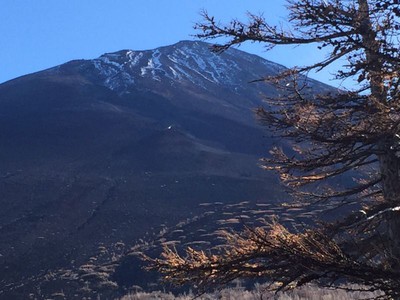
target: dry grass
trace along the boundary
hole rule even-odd
[[[253,290],[249,291],[239,288],[229,288],[216,292],[203,295],[195,299],[204,300],[220,299],[239,300],[265,300],[269,299],[282,300],[349,300],[374,299],[383,294],[376,292],[373,293],[356,291],[352,292],[344,290],[335,290],[310,286],[301,287],[294,290],[282,292],[277,294],[265,290],[262,285],[256,285]],[[195,298],[195,295],[191,293],[177,296],[170,293],[163,293],[158,291],[156,292],[138,292],[127,295],[119,300],[149,300],[156,299],[171,300],[175,299],[182,300],[190,300]]]

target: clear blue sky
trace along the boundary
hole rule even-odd
[[[201,20],[199,13],[203,9],[225,22],[235,17],[245,20],[247,11],[258,13],[262,12],[267,19],[275,23],[284,22],[286,13],[284,0],[250,0],[246,1],[218,0],[8,0],[2,1],[0,15],[0,82],[57,65],[73,59],[93,59],[104,53],[123,49],[144,50],[176,43],[180,40],[194,39],[191,35],[195,34],[193,27],[195,22]],[[263,47],[256,44],[248,44],[239,49],[257,54],[265,58],[289,66],[309,64],[316,56],[323,57],[324,54],[312,49],[288,48],[277,48],[270,52],[263,51]],[[326,72],[313,77],[329,83],[329,74]]]

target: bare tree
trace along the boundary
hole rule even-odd
[[[262,43],[269,49],[275,46],[312,44],[328,53],[325,59],[308,66],[289,69],[274,77],[261,79],[276,85],[281,91],[281,97],[266,100],[265,106],[256,110],[259,120],[277,136],[288,138],[295,145],[289,154],[279,148],[271,149],[271,156],[263,159],[264,168],[278,172],[283,182],[304,202],[322,201],[340,203],[359,203],[362,208],[361,212],[351,213],[343,220],[293,234],[277,223],[269,224],[268,230],[261,228],[247,228],[244,232],[224,233],[226,243],[222,250],[216,253],[209,253],[188,249],[185,257],[180,256],[176,251],[166,248],[162,258],[151,261],[153,267],[164,273],[167,279],[179,284],[194,281],[201,285],[226,282],[238,277],[265,277],[283,283],[283,288],[293,284],[299,285],[315,280],[328,280],[332,283],[342,277],[352,282],[369,284],[372,288],[385,290],[387,297],[400,297],[400,128],[399,59],[400,9],[398,0],[333,0],[327,1],[309,0],[291,1],[287,3],[290,14],[286,28],[271,25],[261,16],[250,14],[247,24],[234,19],[230,24],[222,25],[205,12],[203,22],[196,25],[199,38],[212,39],[221,37],[228,38],[224,44],[214,46],[214,51],[221,51],[248,41]],[[358,84],[353,90],[340,90],[317,95],[308,90],[306,76],[310,70],[319,71],[338,61],[345,62],[335,75],[336,79],[352,79]],[[355,177],[359,178],[351,185],[340,189],[324,187],[321,183],[343,176]]]

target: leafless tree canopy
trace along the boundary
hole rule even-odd
[[[214,51],[221,51],[248,41],[262,43],[268,49],[276,46],[312,44],[328,53],[326,58],[311,65],[287,70],[275,77],[262,79],[276,85],[282,96],[265,100],[265,105],[256,110],[259,120],[277,136],[287,138],[295,145],[289,154],[279,148],[271,149],[270,156],[262,160],[264,168],[278,172],[283,182],[304,202],[317,201],[356,201],[364,207],[361,213],[351,214],[342,221],[293,234],[277,223],[270,224],[267,228],[250,228],[240,233],[225,233],[226,247],[217,253],[209,253],[188,249],[185,257],[180,256],[176,251],[166,248],[163,258],[153,260],[153,267],[164,273],[167,279],[179,284],[195,281],[199,284],[224,283],[238,277],[263,277],[282,282],[285,288],[290,284],[302,284],[313,280],[330,279],[332,283],[341,277],[353,282],[369,284],[372,288],[384,290],[388,296],[399,297],[400,293],[400,162],[400,111],[399,78],[400,62],[399,57],[400,9],[398,0],[304,0],[296,1],[288,0],[287,4],[290,12],[287,25],[273,26],[262,16],[249,14],[249,19],[246,23],[236,20],[226,25],[221,24],[213,17],[203,12],[203,22],[196,25],[199,32],[198,37],[206,39],[226,38],[224,44],[214,45]],[[337,79],[353,79],[357,84],[354,90],[341,90],[314,95],[308,88],[306,77],[308,70],[320,71],[337,61],[346,63],[334,74]],[[340,189],[323,188],[321,183],[341,176],[358,177],[352,186]]]

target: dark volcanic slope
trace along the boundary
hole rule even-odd
[[[256,202],[271,202],[277,198],[279,190],[275,180],[257,167],[257,160],[267,149],[269,141],[263,137],[263,129],[256,124],[251,110],[261,104],[261,93],[273,95],[277,92],[267,85],[247,83],[262,76],[274,74],[284,67],[234,49],[219,55],[210,52],[207,44],[199,42],[181,42],[174,45],[149,51],[122,51],[104,55],[97,59],[72,61],[60,66],[16,79],[0,85],[0,259],[0,299],[22,299],[26,293],[30,293],[29,278],[42,275],[51,270],[78,266],[87,260],[99,246],[122,241],[129,245],[164,223],[172,225],[181,220],[199,213],[200,202],[217,202],[232,203],[246,200]],[[314,88],[327,88],[314,81]]]

